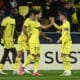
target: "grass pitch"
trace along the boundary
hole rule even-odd
[[[26,74],[23,76],[17,75],[13,76],[15,75],[12,75],[12,71],[5,71],[9,74],[7,75],[0,75],[0,80],[80,80],[80,70],[76,70],[72,71],[72,73],[73,75],[69,77],[63,77],[65,76],[61,77],[63,76],[58,76],[64,71],[58,70],[47,70],[43,71],[40,71],[43,75],[44,76],[34,77],[31,75]]]

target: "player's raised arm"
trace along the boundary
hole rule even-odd
[[[46,36],[47,35],[40,30],[40,36],[47,40],[48,40],[51,44],[52,40],[50,37]]]
[[[55,23],[55,21],[54,17],[50,17],[49,19],[54,27],[59,30],[63,29],[62,28],[62,24],[60,27],[59,25]]]
[[[42,25],[41,23],[41,29],[47,29],[51,27],[52,25],[52,23],[48,24],[50,25]]]
[[[53,23],[54,27],[59,30],[63,29],[62,28],[62,26],[57,25],[54,21]]]

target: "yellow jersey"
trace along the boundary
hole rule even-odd
[[[27,31],[28,31],[28,33],[29,35],[31,30],[31,26],[32,20],[29,18],[27,18],[24,22],[23,26],[25,26]],[[25,41],[26,39],[26,37],[24,33],[22,32],[24,31],[22,31],[18,39],[21,41]]]
[[[4,18],[2,22],[1,26],[4,27],[3,35],[3,39],[6,40],[13,40],[14,32],[15,27],[16,23],[15,24],[15,19],[9,16],[5,18]]]
[[[39,39],[40,33],[40,25],[39,21],[36,20],[32,22],[31,31],[31,36],[29,40],[29,43],[35,43],[39,44],[40,43]]]
[[[58,24],[53,23],[53,24],[57,29],[62,30],[62,36],[60,38],[61,41],[64,42],[71,41],[71,39],[70,28],[70,24],[68,20],[64,20],[62,25],[60,26],[56,25]]]

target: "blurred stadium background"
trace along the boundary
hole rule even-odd
[[[29,9],[34,8],[42,11],[43,15],[43,18],[46,24],[48,24],[48,18],[52,16],[54,16],[56,18],[56,22],[59,24],[60,24],[62,23],[58,21],[57,17],[58,11],[61,11],[59,10],[67,12],[68,14],[69,21],[71,22],[71,31],[74,32],[79,32],[80,30],[80,0],[0,0],[0,24],[2,20],[2,19],[9,14],[9,12],[12,7],[16,7],[18,9],[19,13],[16,19],[17,24],[15,25],[17,25],[16,28],[17,32],[20,32],[21,30],[22,25],[20,25],[24,22],[23,21],[28,13],[29,11]],[[46,30],[46,32],[54,32],[58,31],[54,28],[49,28],[51,29]]]

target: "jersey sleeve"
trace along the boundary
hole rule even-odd
[[[23,26],[28,27],[29,25],[30,21],[26,20],[25,19]]]
[[[6,27],[7,23],[7,20],[5,19],[3,19],[1,26],[4,27]]]

